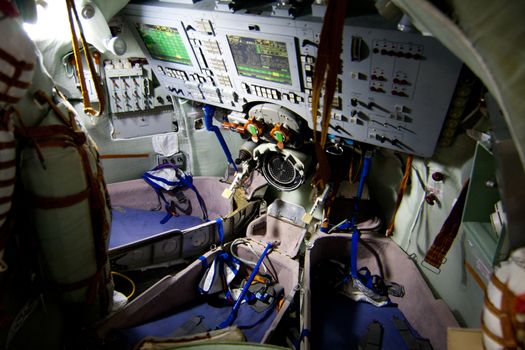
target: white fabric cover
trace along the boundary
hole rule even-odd
[[[501,264],[494,273],[496,278],[500,280],[516,296],[521,296],[525,295],[525,247],[513,251],[509,259]],[[501,318],[485,306],[483,312],[482,320],[484,324],[490,332],[499,337],[504,338],[501,322]],[[486,291],[486,298],[499,310],[504,310],[503,299],[503,293],[490,281]],[[483,334],[483,341],[485,349],[490,350],[501,350],[505,347],[492,340],[487,334]],[[523,345],[525,341],[525,334],[516,333],[515,335],[518,341]],[[525,321],[525,314],[517,313],[518,320],[522,322]]]
[[[171,156],[178,152],[179,152],[178,137],[177,133],[168,133],[164,134],[160,134],[152,136],[152,145],[155,152],[160,155],[165,156]]]

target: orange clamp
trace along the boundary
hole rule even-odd
[[[279,149],[283,149],[284,148],[284,144],[289,141],[290,137],[290,132],[287,128],[282,125],[278,123],[274,126],[270,132],[270,134],[275,141],[277,141],[277,145]]]
[[[257,120],[256,119],[252,117],[244,124],[244,131],[251,135],[251,138],[253,142],[258,142],[259,138],[263,135],[265,128],[266,128],[264,122]]]

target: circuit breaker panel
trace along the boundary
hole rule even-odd
[[[259,103],[272,103],[297,113],[312,128],[311,106],[312,82],[322,21],[322,17],[308,16],[289,18],[272,16],[272,12],[259,11],[255,14],[249,11],[223,12],[216,9],[216,1],[204,0],[190,5],[152,1],[128,5],[123,12],[127,23],[134,34],[159,80],[172,95],[238,111]],[[433,154],[454,90],[462,63],[436,40],[416,33],[400,32],[377,16],[350,17],[346,20],[343,39],[342,70],[338,77],[336,93],[332,102],[332,116],[329,132],[333,135],[427,157]]]
[[[153,95],[151,91],[151,78],[141,64],[137,63],[133,63],[129,60],[124,60],[116,59],[114,60],[108,60],[104,62],[104,67],[108,93],[110,97],[110,108],[112,113],[122,113],[148,110],[153,108]]]

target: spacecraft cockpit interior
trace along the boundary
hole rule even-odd
[[[274,349],[523,349],[525,336],[525,240],[522,232],[525,129],[523,125],[525,58],[525,25],[519,16],[525,5],[517,0],[498,5],[489,1],[371,0],[115,0],[0,0],[0,250],[0,349]]]

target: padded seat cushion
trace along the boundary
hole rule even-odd
[[[200,224],[204,222],[202,218],[194,216],[189,216],[183,215],[170,218],[164,225],[159,222],[166,216],[166,211],[162,210],[156,211],[145,210],[121,207],[114,207],[112,211],[113,216],[112,221],[111,232],[109,244],[109,249],[112,249],[145,239],[158,234],[176,229],[181,230],[187,229]]]
[[[212,305],[201,301],[187,307],[169,316],[132,328],[115,330],[112,337],[117,344],[112,344],[113,348],[132,349],[138,342],[146,337],[152,337],[167,338],[184,334],[184,324],[190,319],[196,316],[203,319],[201,327],[211,330],[228,318],[232,309],[231,305]],[[273,306],[263,311],[258,312],[248,304],[242,303],[239,311],[238,316],[234,322],[242,331],[248,341],[256,343],[261,341],[265,333],[271,325],[276,316],[277,311]]]

